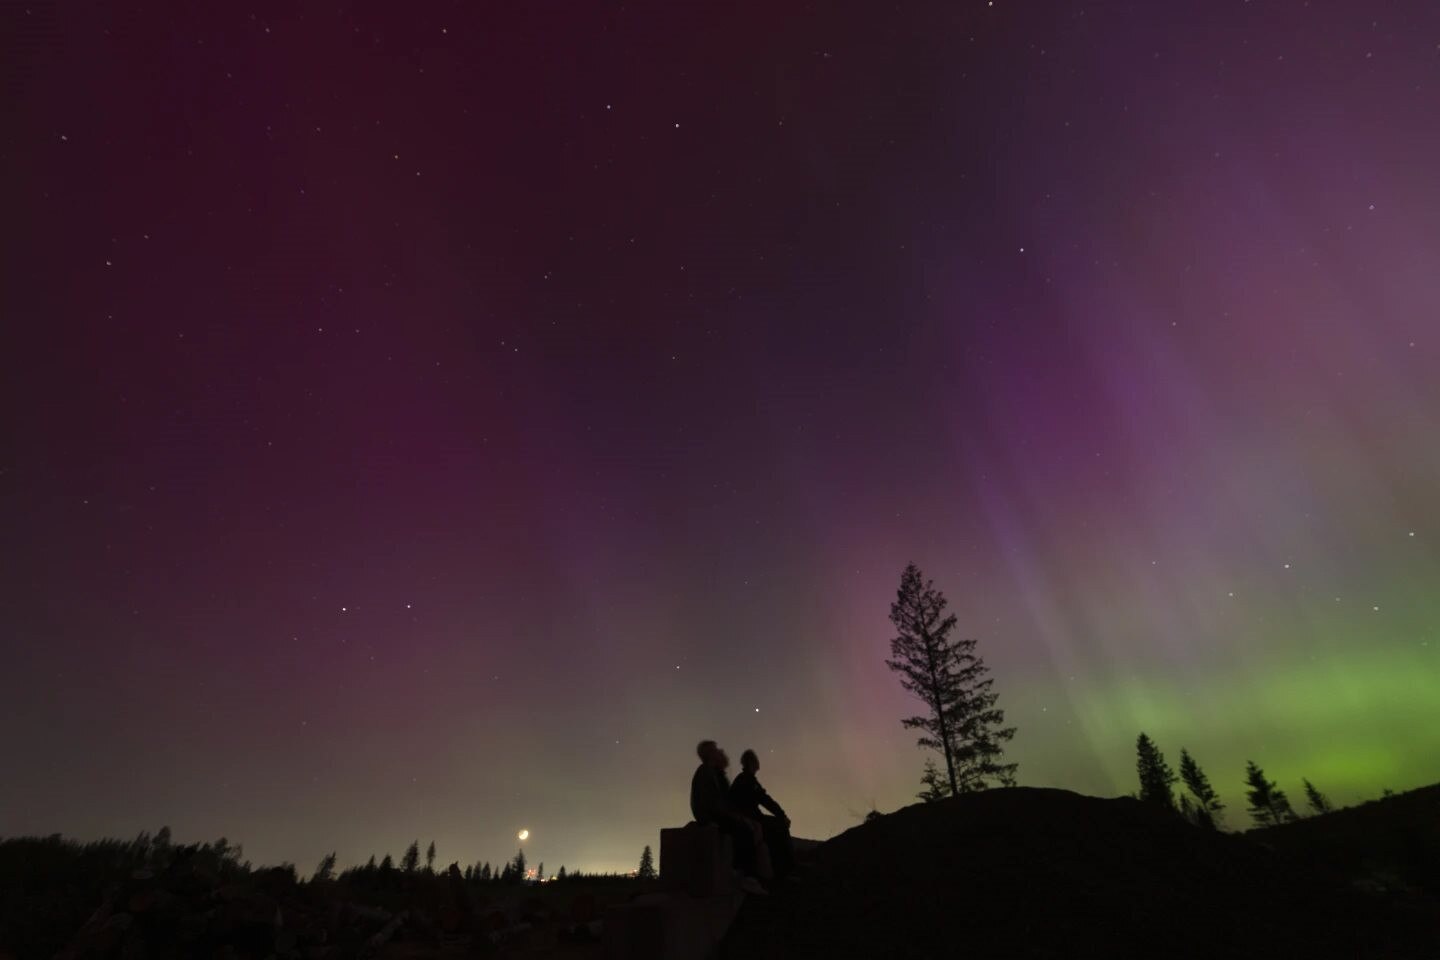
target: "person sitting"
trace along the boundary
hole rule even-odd
[[[790,834],[790,821],[780,804],[769,795],[756,777],[760,764],[756,752],[748,748],[741,756],[742,771],[730,786],[729,795],[732,806],[740,815],[761,824],[762,835],[771,854],[774,873],[777,878],[785,878],[793,868],[793,847]],[[762,808],[772,814],[768,817],[760,812]]]
[[[756,846],[762,836],[759,825],[743,817],[734,807],[730,798],[730,782],[725,772],[730,759],[714,740],[704,740],[697,745],[697,754],[701,762],[692,777],[690,803],[693,819],[699,824],[715,824],[721,832],[731,837],[735,866],[741,874],[740,887],[748,892],[762,894],[766,892],[755,875],[757,863]]]

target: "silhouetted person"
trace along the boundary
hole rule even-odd
[[[756,844],[760,838],[761,828],[738,813],[729,796],[730,784],[725,771],[729,764],[729,758],[712,739],[698,743],[697,754],[701,762],[692,777],[690,804],[693,818],[700,824],[715,824],[724,833],[731,837],[736,868],[742,873],[741,887],[751,893],[765,893],[755,876],[756,864]]]
[[[736,776],[729,792],[731,803],[741,816],[760,823],[763,837],[771,854],[775,877],[780,878],[787,876],[793,867],[793,847],[789,830],[790,820],[781,806],[766,791],[755,776],[761,766],[755,752],[747,748],[741,756],[742,772]],[[761,812],[762,808],[772,814],[768,817]]]

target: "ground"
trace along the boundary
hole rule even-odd
[[[1142,956],[1360,958],[1440,957],[1440,901],[1420,889],[1368,891],[1342,871],[1325,869],[1253,836],[1204,832],[1174,816],[1128,799],[1098,799],[1058,790],[1012,788],[909,807],[849,830],[818,848],[801,882],[782,889],[773,898],[749,900],[725,944],[726,958],[877,958]]]

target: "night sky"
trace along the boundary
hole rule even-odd
[[[1343,803],[1440,778],[1440,7],[1428,0],[848,4],[655,2],[138,4],[6,4],[3,279],[0,283],[0,834],[130,835],[168,823],[181,841],[227,836],[257,862],[313,863],[334,848],[342,865],[435,839],[441,863],[510,857],[519,828],[547,868],[630,869],[661,826],[683,823],[697,739],[761,752],[764,780],[805,836],[824,837],[913,798],[924,758],[898,720],[913,706],[886,667],[889,603],[908,560],[936,580],[992,668],[1023,782],[1109,795],[1134,789],[1133,738],[1143,728],[1173,760],[1188,746],[1230,803],[1228,824],[1241,827],[1246,758],[1297,795],[1302,775]]]

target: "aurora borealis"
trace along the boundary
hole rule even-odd
[[[1294,795],[1303,775],[1342,804],[1440,779],[1440,10],[1423,2],[926,3],[908,6],[660,3],[64,5],[39,1],[4,12],[14,25],[4,130],[3,445],[0,449],[0,704],[0,834],[128,835],[169,823],[178,839],[232,838],[257,862],[358,861],[434,838],[442,862],[502,861],[528,827],[527,855],[553,868],[630,869],[661,826],[682,822],[695,741],[760,751],[763,779],[805,836],[822,837],[913,799],[923,759],[898,721],[911,707],[884,664],[899,571],[912,559],[941,587],[993,671],[1023,782],[1108,795],[1133,790],[1133,738],[1143,728],[1173,760],[1187,746],[1245,826],[1240,778],[1250,758]]]

